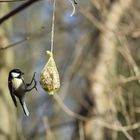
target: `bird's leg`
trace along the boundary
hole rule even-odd
[[[31,82],[26,84],[27,87],[31,85],[34,80],[35,82],[35,76],[36,72],[34,72]]]
[[[30,88],[28,88],[30,85],[26,87],[26,92],[28,92],[35,88],[36,90],[37,91],[38,91],[36,85],[37,85],[37,81],[33,78],[34,84],[34,86]],[[26,85],[27,85],[27,84],[26,83]]]
[[[30,92],[33,89],[35,88],[36,89],[36,91],[38,91],[36,85],[37,85],[37,81],[35,80],[35,74],[37,73],[35,71],[30,83],[25,84],[25,86],[26,88],[25,88],[25,92]],[[32,84],[34,80],[34,84],[33,87],[30,87]],[[24,81],[24,80],[23,80]],[[24,82],[25,83],[25,82]]]

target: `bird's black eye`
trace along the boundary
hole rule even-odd
[[[21,75],[24,75],[23,71],[22,73],[21,71]]]

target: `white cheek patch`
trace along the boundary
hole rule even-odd
[[[19,76],[21,74],[13,72],[12,73],[12,77],[15,78]]]

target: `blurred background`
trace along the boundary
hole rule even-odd
[[[55,32],[54,39],[54,58],[60,75],[61,87],[56,96],[50,96],[42,88],[39,82],[40,74],[48,59],[46,50],[50,50],[51,42],[51,33],[53,6],[53,0],[39,0],[28,7],[0,23],[0,140],[140,140],[140,73],[139,69],[140,65],[140,1],[138,0],[77,0],[78,4],[74,6],[76,7],[75,13],[71,18],[73,8],[69,0],[56,0]],[[14,68],[20,68],[25,74],[25,81],[28,82],[30,81],[34,72],[36,72],[36,76],[38,93],[34,90],[28,93],[25,99],[30,113],[29,117],[25,116],[20,105],[16,109],[12,101],[9,93],[7,80],[9,71]],[[4,2],[0,1],[0,16],[1,18],[12,10],[26,2],[28,0],[9,2]]]

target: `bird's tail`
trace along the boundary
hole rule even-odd
[[[24,101],[21,99],[19,99],[22,107],[25,115],[28,116],[29,116],[29,112],[26,105],[25,101]]]

